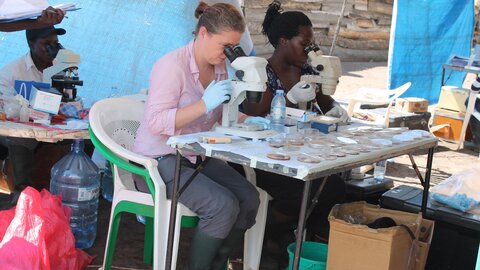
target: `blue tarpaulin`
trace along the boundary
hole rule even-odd
[[[469,56],[472,45],[472,38],[474,23],[474,0],[402,0],[395,1],[394,14],[392,21],[392,31],[389,52],[389,88],[392,89],[402,85],[407,82],[412,82],[412,87],[401,97],[420,97],[428,99],[431,104],[437,103],[440,91],[442,69],[442,65],[447,63],[452,55]],[[457,72],[447,71],[445,76],[447,85],[462,86],[465,74]]]
[[[84,86],[78,86],[78,95],[84,98],[87,106],[93,102],[114,95],[123,95],[133,93],[137,93],[140,89],[148,87],[148,80],[150,71],[154,63],[165,53],[184,45],[193,38],[196,22],[194,11],[199,1],[194,0],[140,0],[136,1],[116,0],[84,0],[76,3],[81,9],[67,14],[68,18],[64,19],[61,24],[56,26],[66,29],[66,35],[59,37],[60,42],[65,48],[70,49],[81,55],[81,63],[79,67],[79,76],[84,82]],[[29,50],[25,36],[25,31],[10,33],[0,33],[0,67],[23,55]],[[51,5],[70,2],[63,0],[48,0]]]

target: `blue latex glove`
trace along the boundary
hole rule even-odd
[[[205,103],[206,109],[206,113],[211,111],[226,101],[229,100],[233,89],[233,87],[230,80],[224,80],[217,83],[214,79],[207,87],[202,97],[203,102]]]
[[[254,124],[263,126],[264,129],[269,129],[270,127],[270,120],[262,117],[254,117],[250,116],[252,117],[247,117],[244,122],[244,123],[249,124]]]

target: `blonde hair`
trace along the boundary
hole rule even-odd
[[[205,27],[209,33],[217,34],[223,31],[234,31],[242,33],[245,31],[245,22],[243,17],[241,13],[233,6],[229,4],[223,3],[218,3],[211,6],[201,0],[195,11],[195,17],[198,18],[198,21],[195,32],[196,36],[201,26]]]

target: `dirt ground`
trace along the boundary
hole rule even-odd
[[[134,215],[124,215],[120,225],[119,235],[112,269],[151,269],[151,265],[142,263],[144,226],[136,222]],[[387,84],[387,63],[364,63],[342,63],[343,74],[334,97],[338,100],[347,100],[354,95],[359,87],[385,88]],[[456,144],[440,142],[434,155],[431,181],[433,185],[440,182],[451,175],[473,166],[480,166],[478,149],[474,151],[469,147],[456,151]],[[98,269],[102,264],[109,218],[110,204],[102,199],[99,211],[99,220],[97,238],[94,246],[86,252],[98,256],[88,269]],[[395,185],[405,184],[420,185],[411,167],[409,157],[401,156],[388,163],[386,176],[395,179]],[[187,255],[188,245],[192,230],[182,230],[179,265],[178,269],[181,269]],[[414,155],[415,160],[421,171],[424,172],[426,161],[426,151],[421,151]],[[229,267],[234,270],[242,269],[241,259],[237,259]],[[467,79],[466,84],[470,85],[471,78]]]
[[[387,62],[342,62],[343,73],[335,94],[335,99],[345,101],[356,94],[356,90],[361,87],[381,88],[386,89],[388,78]],[[478,147],[467,143],[465,149],[457,150],[457,145],[452,143],[440,141],[434,155],[432,170],[432,185],[440,182],[451,175],[475,166],[480,166]],[[394,159],[394,162],[389,162],[386,175],[394,179],[397,184],[409,183],[414,184],[419,184],[416,176],[409,166],[411,164],[408,156],[402,156]],[[426,163],[426,152],[420,152],[415,155],[415,161],[423,173]],[[464,87],[469,89],[474,77],[470,75],[468,75],[464,83]],[[429,111],[433,110],[433,106],[430,106]]]

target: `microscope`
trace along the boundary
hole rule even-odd
[[[321,90],[324,95],[333,95],[335,92],[339,77],[341,76],[341,65],[339,57],[322,55],[320,48],[315,44],[311,44],[305,48],[305,52],[307,53],[308,57],[308,63],[319,75],[305,75],[301,76],[301,81],[304,81],[310,84],[315,84],[318,86],[317,91]]]
[[[263,126],[243,123],[238,123],[238,110],[239,106],[245,99],[249,102],[253,103],[257,103],[261,100],[262,94],[266,89],[267,76],[266,71],[267,62],[264,58],[256,57],[247,57],[239,45],[232,47],[225,47],[224,52],[231,63],[231,66],[236,70],[235,74],[235,78],[232,82],[233,88],[232,94],[229,100],[223,105],[222,120],[221,126],[216,126],[216,131],[225,134],[233,135],[253,139],[262,139],[276,135],[276,131],[272,130],[264,130]]]
[[[62,94],[62,101],[67,102],[74,101],[77,95],[77,91],[76,86],[83,86],[83,81],[79,80],[78,73],[78,65],[80,62],[80,55],[73,53],[73,51],[64,49],[59,43],[57,48],[53,48],[49,45],[47,45],[47,50],[54,58],[52,66],[43,71],[43,82],[49,83]]]

